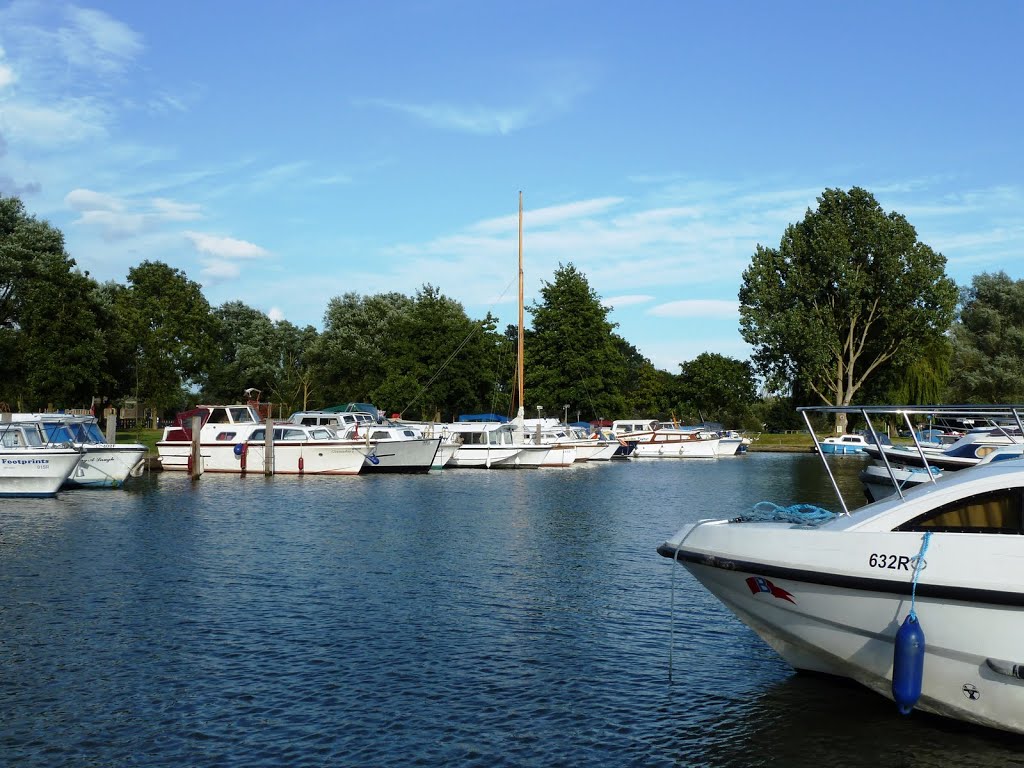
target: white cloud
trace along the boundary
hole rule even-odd
[[[687,318],[714,318],[725,319],[732,318],[738,315],[738,302],[733,301],[706,299],[693,299],[664,303],[650,309],[647,314],[662,317]]]
[[[241,267],[237,262],[220,259],[208,259],[203,261],[203,267],[200,274],[204,281],[220,282],[237,278],[241,275]]]
[[[187,230],[184,234],[197,250],[201,253],[224,259],[254,259],[266,257],[270,254],[266,249],[249,242],[229,237],[211,235]]]
[[[112,196],[91,190],[79,188],[71,191],[65,197],[65,203],[74,210],[81,212],[100,211],[122,211],[125,207],[123,201]]]
[[[285,314],[282,310],[277,307],[272,307],[267,313],[270,320],[276,323],[284,321],[286,318]]]
[[[2,64],[0,64],[0,90],[14,84],[16,78],[14,72],[10,67]],[[2,58],[2,50],[0,50],[0,58]]]
[[[94,69],[100,72],[111,72],[121,70],[144,49],[140,36],[125,24],[114,19],[102,11],[71,6],[67,12],[70,24],[59,29],[57,33],[58,45],[69,62],[84,69]]]
[[[529,109],[509,108],[503,109],[478,106],[462,106],[440,103],[427,104],[407,103],[383,99],[371,99],[367,103],[376,106],[409,115],[435,126],[467,133],[482,135],[507,135],[529,124],[531,120]]]
[[[12,140],[22,144],[40,147],[62,147],[106,136],[110,116],[104,108],[89,98],[57,99],[45,106],[27,102],[10,102],[3,105],[5,132]]]
[[[117,240],[153,231],[167,223],[201,219],[202,215],[199,205],[182,203],[165,198],[155,198],[140,200],[119,197],[84,188],[75,188],[64,197],[64,204],[79,214],[74,224],[98,229],[106,240]]]
[[[632,295],[624,295],[609,297],[602,300],[603,305],[616,308],[620,308],[648,303],[656,299],[653,295],[645,294],[634,294]]]

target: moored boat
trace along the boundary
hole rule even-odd
[[[1024,734],[1024,662],[1018,644],[1024,622],[1024,460],[1012,459],[983,465],[851,511],[825,462],[841,511],[837,513],[807,505],[784,507],[763,503],[720,519],[688,524],[660,546],[658,552],[682,565],[794,668],[850,678],[895,701],[903,714],[915,709]],[[836,413],[841,408],[801,409]]]
[[[39,423],[48,443],[67,443],[83,451],[82,459],[64,483],[69,487],[96,488],[120,488],[132,477],[138,476],[143,469],[147,447],[138,443],[109,443],[102,433],[95,416],[52,413],[34,413],[30,414],[16,414],[14,418]]]
[[[5,414],[6,418],[0,422],[0,497],[41,497],[54,496],[73,472],[83,456],[83,452],[69,443],[61,445],[47,444],[39,425],[35,423],[17,423],[10,420],[9,414]]]

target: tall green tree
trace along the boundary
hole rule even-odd
[[[280,372],[281,363],[274,324],[266,314],[239,301],[231,301],[214,309],[214,340],[217,352],[215,361],[205,377],[204,395],[210,402],[239,402],[247,388],[255,388],[268,395]]]
[[[187,403],[189,393],[201,387],[216,358],[216,320],[199,284],[189,279],[184,272],[161,262],[145,261],[129,270],[126,290],[115,292],[115,310],[122,325],[123,337],[133,351],[132,376],[136,398],[162,412],[174,411]]]
[[[1013,280],[1003,271],[975,275],[970,286],[962,290],[959,318],[952,329],[953,356],[951,382],[952,397],[961,403],[1016,403],[1024,400],[1024,379],[1021,374],[1024,357],[1024,280]]]
[[[747,423],[751,408],[758,399],[756,383],[752,365],[747,361],[742,361],[715,353],[706,352],[697,356],[694,360],[682,363],[677,385],[677,393],[684,409],[691,415],[722,423],[729,427],[738,427]]]
[[[605,416],[613,417],[625,409],[624,389],[627,383],[627,367],[619,340],[613,332],[617,326],[608,319],[609,312],[582,273],[571,263],[557,267],[553,281],[543,283],[539,301],[528,308],[532,318],[532,328],[525,334],[525,396],[527,411],[540,404],[549,416],[560,414],[565,404],[585,418]]]
[[[758,245],[749,267],[744,271],[739,295],[742,336],[754,348],[753,361],[773,391],[788,391],[797,381],[826,405],[849,405],[865,385],[887,366],[905,364],[944,333],[952,321],[957,295],[955,283],[945,275],[945,257],[919,241],[915,230],[899,212],[886,213],[868,191],[855,187],[848,192],[829,188],[819,197],[817,210],[808,210],[802,221],[788,226],[777,249]]]
[[[469,319],[461,303],[443,295],[438,288],[426,283],[415,295],[410,314],[401,317],[389,356],[390,363],[388,372],[375,394],[381,407],[390,412],[398,412],[410,417],[430,419],[439,413],[456,416],[460,413],[475,412],[496,407],[495,384],[498,379],[498,367],[503,338],[495,333],[496,320],[489,314],[483,321]]]
[[[4,364],[4,375],[0,379],[0,399],[20,409],[33,410],[49,406],[72,407],[88,404],[98,386],[104,366],[105,350],[99,328],[95,294],[96,282],[76,268],[76,262],[65,251],[63,234],[48,223],[28,214],[19,198],[0,196],[0,357]]]
[[[316,386],[322,405],[333,405],[345,402],[372,402],[373,392],[387,376],[389,351],[399,339],[401,320],[411,314],[414,300],[397,292],[364,297],[354,292],[349,292],[328,302],[324,318],[324,329],[309,352],[309,360],[315,372]]]

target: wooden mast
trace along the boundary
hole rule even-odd
[[[520,190],[519,195],[518,244],[519,270],[518,275],[518,346],[517,350],[518,416],[521,424],[525,414],[524,405],[524,283],[523,260],[523,212],[522,193]]]

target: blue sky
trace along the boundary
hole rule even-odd
[[[97,279],[125,282],[128,269],[146,259],[164,261],[202,284],[211,305],[238,299],[279,319],[321,327],[327,301],[346,292],[414,294],[426,282],[463,303],[470,316],[516,322],[517,192],[524,192],[524,258],[528,304],[561,263],[574,262],[608,306],[620,334],[666,371],[706,350],[744,359],[749,353],[738,332],[737,291],[757,243],[776,247],[787,224],[800,220],[824,188],[863,186],[887,209],[904,213],[925,242],[948,257],[947,272],[961,285],[985,270],[1024,277],[1024,195],[1020,39],[1024,31],[1024,4],[1017,2],[640,2],[333,2],[272,3],[255,0],[67,3],[20,0],[0,5],[0,194],[20,196],[29,211],[63,230],[70,255]]]

